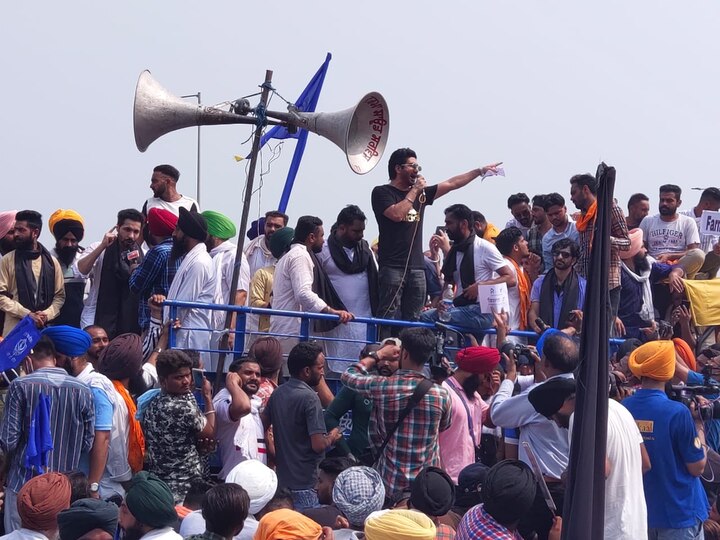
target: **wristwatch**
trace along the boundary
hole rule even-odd
[[[99,484],[96,482],[94,482],[89,485],[89,491],[92,493],[97,493],[99,490]]]
[[[368,357],[373,358],[376,362],[380,360],[379,359],[377,351],[373,351],[369,353],[368,352]]]

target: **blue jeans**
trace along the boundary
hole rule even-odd
[[[690,527],[678,529],[658,528],[648,528],[648,540],[703,540],[705,539],[702,522],[698,520],[696,525]]]
[[[316,489],[306,489],[304,490],[290,490],[292,495],[294,509],[299,512],[307,509],[319,507],[319,503]]]
[[[480,343],[484,336],[484,330],[492,327],[494,320],[493,315],[482,312],[479,304],[449,308],[450,320],[446,324],[466,329],[475,336]],[[422,313],[420,317],[420,321],[433,323],[439,321],[437,309],[432,309]]]

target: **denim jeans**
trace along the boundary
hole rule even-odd
[[[380,267],[378,275],[379,281],[379,305],[377,314],[378,318],[412,321],[417,321],[426,300],[426,285],[424,269],[408,269],[403,280],[403,268]],[[383,328],[381,332],[384,338],[390,335],[389,329]]]
[[[480,343],[484,336],[484,330],[492,327],[494,319],[492,314],[482,312],[479,304],[449,308],[450,320],[446,324],[466,329],[475,336]],[[423,322],[429,322],[433,323],[439,321],[437,310],[432,309],[422,313],[419,319]]]
[[[702,522],[698,520],[696,525],[690,527],[677,529],[657,528],[648,528],[648,540],[703,540],[705,539]]]
[[[316,489],[306,489],[304,490],[290,490],[292,495],[294,509],[299,512],[307,509],[319,507],[319,503]]]

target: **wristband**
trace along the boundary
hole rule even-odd
[[[407,197],[404,199],[409,202],[412,205],[414,205],[414,201],[410,199]]]

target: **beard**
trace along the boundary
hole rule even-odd
[[[55,249],[57,256],[58,260],[64,265],[68,267],[72,265],[79,250],[79,246],[70,246],[60,247],[56,245]]]
[[[33,242],[32,238],[25,239],[25,240],[15,237],[14,242],[15,248],[22,251],[31,251],[33,248]]]
[[[252,386],[252,387],[248,385],[247,384],[242,386],[242,390],[249,396],[251,397],[255,395],[258,392],[259,388],[259,382]]]
[[[661,206],[660,208],[659,206],[659,213],[664,216],[671,216],[675,214],[675,210],[665,206]]]
[[[633,259],[635,267],[635,272],[639,275],[650,270],[650,263],[646,255],[642,255],[638,254]]]
[[[186,254],[188,250],[187,249],[186,243],[184,239],[173,238],[170,259],[175,261]]]
[[[312,248],[311,247],[313,253],[317,254],[322,252],[322,245],[319,246],[313,245]]]
[[[474,374],[469,377],[465,379],[461,385],[468,399],[474,399],[475,394],[480,387],[481,383],[480,378],[478,374]]]
[[[6,235],[0,240],[0,254],[6,254],[14,250],[16,247],[14,240],[14,236]]]
[[[124,529],[123,528],[123,533],[122,538],[125,540],[139,540],[143,535],[142,528],[137,525]]]

